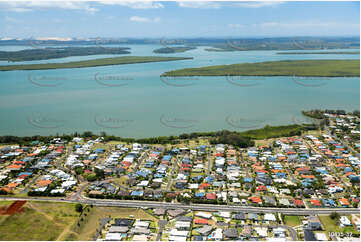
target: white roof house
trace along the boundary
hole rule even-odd
[[[183,237],[187,238],[189,232],[187,231],[181,231],[176,229],[172,229],[169,233],[170,236],[179,237]]]
[[[276,221],[276,218],[274,214],[270,213],[266,213],[264,216],[264,220],[269,221]]]
[[[199,185],[200,184],[193,183],[191,183],[188,185],[189,189],[198,189]]]
[[[340,225],[341,227],[348,226],[352,226],[352,225],[349,219],[345,216],[341,216],[340,219]]]
[[[169,236],[168,240],[171,241],[186,241],[187,239],[187,237],[181,236],[176,236],[170,235],[172,236]]]
[[[76,185],[78,183],[75,181],[66,181],[62,183],[61,186],[63,189],[69,189]]]
[[[219,216],[225,218],[230,218],[231,217],[231,213],[229,212],[219,212]]]
[[[149,221],[143,221],[137,220],[134,224],[133,226],[135,227],[139,227],[148,228],[150,223]]]
[[[65,189],[54,189],[49,192],[52,194],[57,194],[58,193],[63,194],[65,191]]]
[[[107,233],[105,239],[105,241],[118,241],[122,240],[122,233]]]
[[[267,237],[268,235],[267,231],[267,227],[256,227],[254,228],[258,235],[258,236],[263,237]]]
[[[177,221],[175,224],[175,228],[178,229],[183,229],[190,228],[191,224],[189,221]]]
[[[149,182],[148,180],[145,180],[141,181],[141,182],[136,185],[140,187],[144,187],[148,186]]]
[[[212,216],[212,214],[211,213],[203,212],[197,212],[195,215],[199,217],[206,218],[206,219],[210,219]]]
[[[318,242],[319,241],[328,241],[328,239],[325,233],[320,232],[316,232],[315,235],[315,236]]]

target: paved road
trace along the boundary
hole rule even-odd
[[[172,164],[172,168],[171,173],[168,177],[168,182],[166,187],[166,191],[170,191],[170,187],[172,183],[173,179],[173,176],[177,167],[179,163],[178,157],[179,156],[175,157],[175,162],[176,163]]]
[[[292,180],[292,182],[297,183],[297,179],[295,178],[293,173],[290,168],[287,168],[287,170]]]
[[[156,239],[156,241],[160,241],[161,239],[164,228],[164,226],[169,222],[166,220],[162,219],[158,221],[158,225],[159,229]]]
[[[8,200],[13,201],[18,200],[37,201],[60,202],[77,203],[92,204],[96,206],[104,206],[127,207],[140,208],[144,207],[153,208],[158,208],[194,210],[205,211],[220,211],[239,212],[243,212],[250,213],[248,212],[263,213],[279,213],[299,215],[331,214],[333,212],[337,212],[341,214],[360,214],[360,208],[307,208],[278,208],[258,207],[238,206],[224,205],[192,204],[190,205],[178,203],[157,202],[149,201],[133,201],[121,200],[99,199],[92,199],[83,197],[83,200],[73,199],[45,198],[27,198],[5,197],[0,197],[0,200]]]
[[[212,152],[210,151],[207,152],[208,164],[207,175],[209,176],[212,170]]]
[[[29,190],[30,187],[34,184],[35,184],[35,183],[39,177],[43,175],[40,170],[39,174],[38,174],[27,184],[26,185],[23,190],[18,193],[21,194],[26,194]]]
[[[148,151],[144,151],[141,156],[138,160],[136,165],[134,169],[134,172],[136,172],[141,164],[142,164],[144,159],[147,157],[148,153]]]

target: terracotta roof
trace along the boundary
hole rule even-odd
[[[253,203],[258,203],[262,202],[261,198],[259,197],[250,197],[250,201],[251,199]]]
[[[206,219],[196,219],[194,220],[195,224],[208,224],[208,220]]]
[[[344,198],[340,198],[339,200],[341,204],[342,203],[344,205],[350,205],[350,201],[349,203],[348,199]]]
[[[50,180],[41,180],[37,182],[38,185],[42,187],[45,186],[46,186],[52,183],[52,181]]]
[[[22,165],[18,165],[12,164],[14,165],[10,165],[6,168],[11,169],[21,169],[22,167]]]
[[[11,189],[16,187],[20,184],[16,183],[9,183],[8,185],[7,183],[7,187]]]

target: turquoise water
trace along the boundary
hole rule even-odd
[[[267,124],[274,125],[297,123],[304,121],[300,114],[301,110],[318,108],[341,109],[352,110],[360,108],[360,78],[329,78],[259,77],[226,78],[222,77],[201,77],[170,79],[159,79],[161,73],[174,69],[212,65],[283,60],[312,59],[359,59],[359,55],[277,55],[277,51],[211,52],[204,51],[205,47],[183,53],[162,55],[152,53],[159,45],[130,45],[132,55],[145,56],[153,55],[160,56],[191,56],[193,60],[85,68],[32,71],[20,71],[0,72],[1,87],[0,92],[0,135],[42,135],[90,130],[97,133],[101,131],[125,137],[145,137],[177,134],[198,131],[209,131],[225,129],[241,131],[261,127]],[[59,62],[92,59],[96,56],[72,57],[53,60],[30,62],[36,63]],[[21,47],[2,46],[0,50],[21,49]],[[0,62],[1,66],[10,63]]]

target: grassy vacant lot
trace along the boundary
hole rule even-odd
[[[154,217],[141,209],[129,208],[105,207],[94,207],[90,209],[90,211],[84,220],[79,223],[80,225],[74,224],[69,232],[66,237],[63,238],[63,240],[80,240],[84,241],[89,240],[93,240],[96,231],[99,227],[100,223],[100,219],[105,218],[110,216],[113,218],[130,218],[130,214],[131,215],[135,216],[132,218],[137,219],[150,220],[155,222],[157,225],[158,220]]]
[[[88,60],[84,61],[79,61],[63,63],[57,63],[37,64],[15,65],[0,66],[0,71],[21,70],[34,70],[53,69],[76,68],[91,67],[112,65],[131,64],[140,63],[155,62],[170,61],[191,59],[193,58],[189,57],[168,57],[146,56],[145,57],[139,56],[127,56],[123,57],[107,58]]]
[[[276,138],[273,138],[269,139],[265,139],[259,140],[255,140],[255,145],[258,146],[267,146],[272,143],[273,143],[273,141],[277,140]]]
[[[141,209],[129,208],[101,207],[85,208],[81,218],[75,210],[75,204],[65,203],[31,202],[24,204],[24,211],[20,213],[12,215],[0,215],[0,241],[29,240],[47,240],[51,241],[58,240],[92,240],[95,233],[99,226],[100,219],[110,216],[113,218],[129,218],[132,214],[134,219],[141,219],[154,221],[157,227],[158,219]],[[12,202],[0,202],[0,206],[8,206]],[[80,226],[77,226],[78,222]]]
[[[294,125],[276,126],[268,126],[268,125],[263,128],[252,130],[242,132],[241,135],[252,139],[256,139],[259,140],[272,138],[277,137],[286,137],[298,135],[301,131],[302,130],[302,126],[298,125]]]
[[[4,215],[0,216],[0,240],[60,240],[64,231],[72,225],[77,219],[78,215],[75,211],[74,204],[60,203],[30,202],[29,202],[24,205],[24,211],[20,213],[12,215]],[[1,203],[0,206],[6,205],[5,203]]]
[[[287,226],[291,226],[292,227],[297,226],[302,224],[301,221],[298,216],[293,216],[285,215],[284,220],[284,221]]]
[[[167,76],[239,76],[294,76],[292,75],[301,76],[337,77],[353,77],[360,76],[360,60],[295,60],[293,61],[276,61],[256,63],[247,63],[227,65],[208,66],[206,67],[181,69],[167,72],[162,75]]]
[[[113,178],[113,180],[121,185],[125,185],[123,186],[127,185],[127,182],[129,178],[129,177],[125,175],[123,176],[122,176],[118,178]]]
[[[348,232],[356,233],[356,231],[354,227],[353,226],[349,226],[344,228],[340,227],[338,223],[340,221],[336,219],[335,220],[331,219],[329,215],[319,215],[320,220],[324,227],[326,231],[326,235],[329,235],[329,232],[333,232],[350,233]]]
[[[179,148],[186,147],[195,148],[201,145],[209,145],[209,139],[205,138],[198,138],[198,139],[180,140],[180,142],[181,143],[172,145],[168,144],[165,144],[166,148],[176,147]]]

